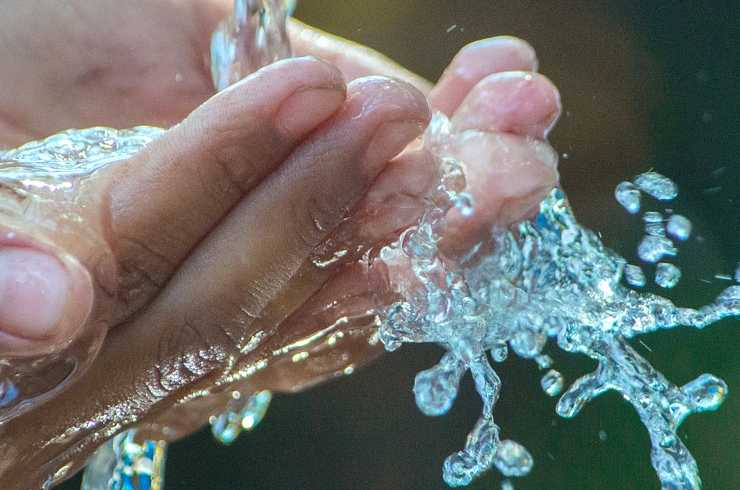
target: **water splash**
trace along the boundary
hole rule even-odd
[[[563,350],[588,356],[599,362],[596,371],[574,381],[558,401],[556,412],[564,417],[574,417],[588,401],[609,390],[615,390],[634,406],[651,436],[653,464],[665,489],[692,489],[701,487],[696,464],[676,431],[689,414],[718,409],[727,394],[727,384],[708,373],[681,387],[672,384],[629,346],[629,339],[655,330],[688,326],[701,328],[728,316],[740,314],[740,286],[730,287],[712,304],[696,310],[678,307],[660,296],[639,293],[621,284],[622,279],[637,287],[646,283],[643,271],[605,248],[596,235],[578,225],[561,190],[555,188],[543,202],[535,219],[510,230],[493,230],[489,241],[461,261],[448,260],[438,249],[439,232],[447,212],[455,206],[464,217],[475,213],[475,204],[465,192],[464,165],[446,154],[445,143],[450,136],[449,120],[437,115],[427,133],[426,144],[439,160],[441,183],[420,223],[406,231],[399,241],[381,250],[381,257],[388,265],[411,271],[414,280],[397,285],[404,299],[387,310],[378,336],[390,351],[405,343],[434,342],[447,349],[439,364],[417,375],[413,390],[418,406],[427,415],[442,415],[452,407],[463,375],[470,370],[484,408],[463,449],[444,461],[444,478],[451,486],[463,485],[493,467],[508,477],[525,476],[534,465],[533,457],[521,444],[502,438],[493,416],[502,383],[489,361],[503,362],[511,351],[547,370],[553,361],[542,353],[549,339]],[[276,0],[236,0],[234,16],[220,25],[212,40],[213,83],[221,90],[266,63],[289,55],[283,11],[288,6]],[[86,172],[134,153],[162,131],[154,128],[140,128],[117,133],[103,127],[83,132],[70,131],[0,156],[9,162],[6,169],[29,177],[28,187],[36,184],[32,170],[50,167],[49,172]],[[82,488],[90,490],[161,488],[165,443],[157,441],[135,442],[135,429],[116,436],[91,457]],[[270,398],[264,392],[248,397],[241,394],[224,415],[213,418],[213,435],[226,443],[261,420]],[[665,177],[650,171],[620,185],[614,195],[631,214],[640,212],[643,193],[661,201],[676,197],[677,186]],[[665,233],[662,215],[645,214],[646,236],[638,255],[652,264],[678,251]],[[551,369],[540,380],[545,392],[556,397],[566,384],[560,373]],[[673,215],[666,226],[669,235],[679,240],[689,237],[691,229]],[[16,385],[2,381],[0,399],[18,399]],[[501,488],[513,488],[510,479]],[[69,161],[67,169],[56,164]]]
[[[90,459],[83,477],[82,490],[164,490],[164,479],[166,444],[162,441],[148,441],[136,442],[136,430],[129,430],[116,436],[99,449]]]
[[[537,216],[511,230],[493,229],[489,241],[463,263],[446,258],[437,246],[444,214],[454,205],[458,189],[446,189],[444,177],[436,193],[434,207],[396,242],[381,250],[381,257],[392,270],[410,268],[414,280],[397,280],[397,290],[404,299],[387,309],[379,334],[387,350],[395,350],[404,343],[437,343],[448,351],[437,365],[417,375],[414,388],[417,404],[426,415],[443,415],[453,404],[462,376],[469,370],[483,403],[482,414],[468,436],[464,449],[450,456],[444,463],[443,477],[450,486],[463,486],[495,466],[506,476],[523,476],[533,466],[528,451],[516,443],[500,440],[500,429],[493,420],[493,409],[500,393],[501,381],[489,362],[488,355],[498,361],[506,357],[506,344],[521,358],[539,360],[549,338],[565,351],[585,355],[599,362],[596,371],[575,380],[560,398],[555,411],[564,418],[575,417],[588,401],[612,389],[633,405],[649,433],[652,445],[651,460],[665,490],[699,489],[701,484],[695,461],[677,434],[678,427],[690,414],[718,409],[728,392],[725,382],[707,373],[680,388],[656,370],[628,344],[631,338],[661,329],[685,327],[703,328],[725,317],[740,316],[740,286],[729,287],[711,304],[698,309],[682,308],[657,295],[637,292],[620,283],[628,270],[630,283],[641,283],[636,266],[627,269],[625,260],[605,247],[596,234],[578,225],[562,191],[555,188],[541,204]],[[451,136],[451,124],[444,116],[436,115],[425,137],[429,148],[437,156],[443,175],[459,172],[463,165],[446,155],[444,141]],[[662,217],[650,213],[645,221],[651,226],[639,249],[641,258],[650,263],[677,252],[672,242],[663,234]],[[659,200],[674,198],[678,188],[668,179],[653,172],[637,177],[635,186]],[[673,265],[660,264],[658,281],[667,287],[678,279]],[[557,375],[548,373],[542,383],[546,390],[558,385]],[[651,225],[660,222],[660,229]]]

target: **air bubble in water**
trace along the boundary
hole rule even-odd
[[[564,385],[564,379],[561,373],[555,370],[549,370],[541,379],[541,386],[543,390],[547,395],[552,397],[557,396],[561,393]]]
[[[655,283],[662,288],[674,288],[681,278],[681,272],[679,268],[672,264],[662,262],[657,264],[655,276]]]
[[[635,214],[639,212],[641,207],[641,195],[639,190],[633,183],[624,181],[620,183],[615,190],[615,197],[618,203],[631,214]]]
[[[634,184],[642,191],[658,200],[666,201],[674,199],[678,193],[678,189],[675,183],[670,179],[656,172],[647,172],[637,176],[634,180]]]
[[[692,222],[687,218],[678,214],[673,214],[670,218],[667,224],[667,232],[673,237],[678,240],[685,241],[690,237],[692,229]]]

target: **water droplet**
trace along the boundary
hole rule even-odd
[[[662,213],[652,211],[646,212],[643,216],[643,220],[645,224],[645,234],[652,236],[661,237],[665,236],[664,219]]]
[[[724,381],[710,374],[702,374],[701,376],[683,386],[681,389],[691,400],[693,409],[698,412],[704,412],[717,410],[725,400],[728,393],[728,387]]]
[[[272,399],[272,392],[264,390],[256,393],[250,396],[244,408],[241,412],[242,421],[241,424],[243,429],[247,430],[251,430],[261,423],[264,417]]]
[[[603,430],[599,430],[598,434],[599,440],[603,442],[607,441],[608,437],[608,436],[605,430],[601,429]]]
[[[681,272],[679,268],[672,264],[662,262],[657,264],[655,277],[655,281],[658,286],[665,288],[672,288],[676,286],[681,277]]]
[[[551,357],[545,354],[543,354],[535,357],[535,361],[540,369],[547,369],[551,367],[553,363],[553,361]]]
[[[462,216],[466,218],[473,216],[474,212],[474,205],[472,196],[464,192],[462,192],[456,195],[455,202],[455,206]]]
[[[541,386],[544,392],[549,396],[553,397],[558,396],[561,392],[563,388],[564,384],[564,379],[561,373],[555,370],[549,370],[541,379]]]
[[[498,363],[504,362],[508,356],[508,346],[504,343],[499,344],[491,350],[491,355],[493,360]]]
[[[678,189],[675,183],[670,179],[656,172],[647,172],[637,176],[634,180],[634,184],[642,191],[658,200],[672,200],[678,195]]]
[[[627,264],[624,269],[624,278],[628,284],[634,287],[644,287],[647,281],[645,275],[643,271],[639,266],[631,264]]]
[[[685,241],[690,237],[692,229],[692,222],[687,218],[679,214],[675,214],[670,217],[667,226],[667,232],[673,237],[678,240]]]
[[[529,473],[533,466],[533,459],[527,449],[515,441],[509,440],[502,440],[498,447],[494,459],[494,463],[501,473],[505,476],[523,476]]]
[[[664,237],[648,235],[644,237],[638,247],[638,255],[643,262],[656,263],[665,256],[675,256],[677,251],[670,239]]]
[[[18,397],[19,393],[18,389],[15,383],[7,379],[0,381],[0,408],[8,406],[14,403]]]
[[[740,263],[738,263],[735,272],[734,277],[736,282],[740,283]]]
[[[501,486],[501,490],[514,490],[514,485],[512,481],[508,479],[504,479],[506,480],[503,480]]]
[[[639,189],[633,184],[629,182],[622,182],[615,188],[615,197],[619,204],[631,214],[635,214],[640,211],[641,203],[641,195]]]
[[[417,374],[413,390],[417,405],[423,413],[429,416],[438,416],[447,413],[451,407],[457,395],[460,380],[467,367],[452,355],[448,354],[437,365],[430,369]]]

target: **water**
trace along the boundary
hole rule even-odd
[[[0,187],[12,190],[16,200],[5,199],[0,209],[10,220],[14,216],[31,216],[42,234],[48,229],[61,238],[89,245],[104,252],[100,259],[102,265],[112,254],[107,245],[100,223],[88,222],[77,211],[86,204],[79,202],[80,191],[95,174],[98,169],[129,157],[141,150],[144,146],[162,134],[162,129],[145,126],[121,130],[100,127],[64,131],[40,141],[30,142],[18,148],[0,153]],[[56,354],[42,354],[30,356],[0,358],[0,425],[21,414],[55,395],[84,371],[102,343],[107,327],[103,321],[88,328],[73,345]],[[4,238],[11,243],[15,239],[20,239],[15,232],[8,232]]]
[[[634,214],[638,213],[641,208],[641,194],[638,188],[630,182],[622,182],[615,188],[615,198],[629,213]]]
[[[396,242],[382,249],[379,256],[393,269],[412,271],[414,280],[395,283],[404,299],[383,311],[379,337],[389,351],[408,343],[433,342],[447,349],[438,364],[418,374],[413,387],[417,405],[426,415],[437,416],[447,413],[454,403],[462,377],[469,371],[484,407],[463,448],[444,461],[443,477],[450,486],[464,485],[494,467],[506,477],[522,477],[531,471],[535,460],[523,445],[500,437],[503,431],[494,421],[494,409],[503,383],[489,361],[502,362],[511,352],[548,370],[553,360],[543,352],[550,345],[567,352],[588,356],[598,362],[597,370],[574,381],[557,402],[556,412],[563,417],[575,417],[587,402],[609,390],[615,390],[634,407],[648,431],[652,446],[651,459],[664,489],[700,489],[697,465],[676,431],[690,414],[718,409],[729,392],[725,382],[707,373],[680,387],[670,382],[633,349],[628,341],[645,333],[684,326],[703,328],[723,318],[740,314],[740,286],[730,286],[711,304],[698,309],[680,308],[663,297],[633,290],[647,284],[644,272],[605,247],[596,235],[578,224],[561,189],[554,189],[542,203],[536,217],[510,230],[493,229],[488,240],[464,261],[450,260],[439,252],[437,244],[445,213],[455,206],[463,216],[475,215],[475,203],[464,191],[464,165],[445,153],[446,142],[451,138],[450,122],[437,114],[428,131],[424,142],[438,160],[441,182],[426,214]],[[54,188],[56,176],[85,175],[134,153],[162,132],[155,128],[137,128],[120,132],[103,128],[67,132],[3,155],[8,173],[23,190],[40,186],[57,193],[75,190]],[[220,90],[262,65],[290,54],[283,22],[289,6],[275,0],[235,2],[235,17],[223,22],[212,38],[213,81]],[[135,428],[114,437],[89,460],[83,489],[162,488],[165,444],[160,441],[137,441]],[[665,287],[678,280],[675,266],[659,261],[678,252],[674,239],[684,241],[691,235],[691,223],[671,215],[666,226],[664,216],[654,212],[643,215],[646,234],[637,251],[641,260],[656,265],[655,283]],[[226,445],[260,422],[270,401],[270,393],[234,393],[226,412],[211,419],[214,436]],[[677,186],[666,177],[651,171],[619,185],[614,195],[629,213],[638,214],[646,197],[668,202],[677,196]],[[2,399],[19,410],[41,400],[25,393],[5,363],[2,367]],[[566,384],[561,374],[552,369],[541,378],[542,389],[550,396],[559,396]],[[55,359],[77,362],[69,371],[84,369],[85,356],[73,355]],[[514,488],[507,478],[501,488]],[[46,172],[47,179],[33,180]]]
[[[564,386],[564,379],[561,373],[551,368],[541,379],[541,385],[544,392],[549,396],[553,397],[557,396],[561,393]]]
[[[420,410],[428,415],[441,415],[452,407],[462,375],[469,370],[484,407],[462,450],[446,458],[442,475],[449,486],[463,486],[495,466],[504,476],[524,476],[532,466],[531,457],[521,445],[499,439],[502,429],[494,422],[494,408],[503,383],[489,362],[489,355],[500,360],[503,343],[521,358],[537,360],[549,342],[567,352],[589,356],[598,363],[597,370],[574,381],[560,398],[555,411],[564,418],[575,417],[590,400],[612,389],[633,405],[649,434],[652,446],[651,460],[664,489],[698,489],[701,485],[697,465],[677,432],[682,422],[693,413],[716,410],[729,392],[724,381],[706,373],[681,387],[670,382],[631,347],[629,340],[655,330],[685,327],[703,328],[725,317],[740,315],[740,286],[729,287],[711,304],[698,309],[679,307],[656,294],[640,293],[622,284],[627,261],[605,247],[596,234],[578,225],[561,189],[554,189],[541,204],[537,216],[511,230],[493,229],[488,240],[462,264],[446,258],[437,247],[443,214],[454,205],[458,189],[446,189],[442,183],[435,193],[448,199],[426,214],[417,226],[407,231],[399,241],[382,249],[381,258],[394,270],[412,269],[415,281],[399,277],[396,290],[405,299],[388,308],[379,335],[388,350],[395,350],[405,343],[435,343],[447,349],[439,364],[417,375],[414,390]],[[678,250],[663,232],[661,215],[647,212],[644,220],[649,227],[637,251],[642,260],[653,263]],[[445,153],[445,142],[454,137],[449,120],[437,114],[426,134],[426,146],[437,156],[443,175],[464,166]],[[660,201],[676,197],[676,186],[667,178],[651,171],[635,179],[637,188]],[[671,264],[662,263],[657,266],[656,284],[671,288],[681,273]],[[542,381],[543,389],[555,391],[557,375],[547,374]],[[631,282],[638,282],[636,268],[630,268]]]
[[[164,486],[164,479],[166,444],[161,441],[136,441],[136,430],[129,430],[114,437],[97,451],[90,459],[83,477],[82,490],[162,490]]]
[[[274,62],[291,56],[291,48],[285,27],[287,15],[295,6],[295,2],[287,2],[283,0],[235,0],[233,15],[221,23],[213,34],[211,42],[212,76],[217,90],[222,90],[260,68]]]
[[[658,200],[673,200],[678,194],[678,189],[674,182],[662,175],[651,171],[639,175],[634,179],[634,183],[640,190]]]
[[[681,277],[681,272],[679,268],[672,264],[663,262],[656,264],[655,283],[662,288],[672,288],[677,285]]]
[[[668,233],[674,238],[683,241],[687,240],[690,237],[692,229],[692,224],[687,218],[681,215],[675,214],[670,217],[666,227]]]
[[[264,417],[271,401],[273,395],[268,391],[262,391],[254,393],[247,397],[238,391],[232,392],[232,402],[225,412],[217,416],[212,417],[210,422],[213,435],[218,441],[225,445],[233,443],[243,430],[249,431],[258,426]]]
[[[646,285],[647,281],[646,277],[641,267],[631,264],[626,264],[624,268],[623,274],[625,279],[628,284],[634,287],[643,287]]]

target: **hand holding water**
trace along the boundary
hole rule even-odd
[[[250,366],[292,341],[308,336],[318,327],[316,309],[333,298],[366,298],[368,273],[348,265],[351,257],[317,267],[315,249],[363,251],[418,219],[429,184],[429,155],[417,148],[400,151],[421,132],[429,114],[423,97],[409,85],[383,78],[362,78],[345,85],[344,79],[370,74],[401,76],[425,91],[426,84],[375,54],[294,24],[292,31],[296,51],[330,59],[343,73],[326,63],[304,58],[276,63],[198,107],[187,119],[127,161],[96,171],[70,202],[69,195],[38,190],[42,202],[32,220],[19,211],[6,224],[9,230],[30,239],[18,244],[32,268],[37,253],[53,254],[45,263],[65,266],[78,302],[94,296],[98,304],[85,323],[102,321],[111,331],[97,359],[83,379],[53,401],[11,422],[3,438],[24,453],[25,468],[42,468],[51,459],[57,467],[69,459],[68,446],[88,451],[101,442],[100,428],[112,429],[143,417],[164,417],[175,401],[222,378],[228,360],[238,358],[240,365]],[[473,131],[471,151],[479,153],[480,167],[471,168],[470,193],[491,212],[472,222],[457,219],[456,232],[471,237],[494,222],[507,224],[524,216],[556,181],[556,155],[540,141],[559,114],[557,94],[546,80],[530,73],[537,67],[532,49],[520,41],[506,38],[482,42],[463,51],[431,94],[432,108],[453,115],[459,127]],[[143,6],[177,23],[159,42],[187,64],[163,62],[152,73],[143,66],[112,67],[112,75],[97,65],[71,66],[70,85],[57,88],[68,107],[40,122],[29,106],[14,100],[5,112],[28,125],[8,123],[3,140],[13,144],[34,135],[23,130],[32,126],[42,133],[94,124],[128,126],[143,122],[164,125],[175,123],[211,94],[207,71],[201,71],[207,40],[202,37],[221,16],[224,5],[214,3],[213,11],[191,4]],[[250,380],[253,388],[292,390],[334,373],[312,370],[310,359],[306,364],[275,362]],[[85,327],[65,326],[48,320],[46,334],[30,339],[32,344],[7,344],[18,353],[48,351],[63,346]],[[90,240],[75,240],[75,233],[55,234],[55,209],[82,203],[86,206],[75,210],[89,228]],[[347,366],[379,352],[363,339],[339,348],[351,353]],[[18,460],[2,468],[4,480],[17,482]],[[241,351],[258,331],[270,340],[245,353]],[[135,52],[140,33],[118,40]],[[206,420],[210,409],[193,412],[193,428]],[[46,421],[44,431],[29,438],[29,429],[41,418]],[[165,7],[192,14],[187,23]],[[81,429],[82,422],[97,420],[95,431]],[[488,166],[506,153],[506,166]],[[36,87],[41,101],[51,87]],[[129,405],[118,420],[112,414],[124,405]],[[382,276],[370,284],[383,291]],[[133,92],[121,90],[128,78]],[[47,444],[64,435],[64,444]],[[191,29],[202,18],[205,28]]]

